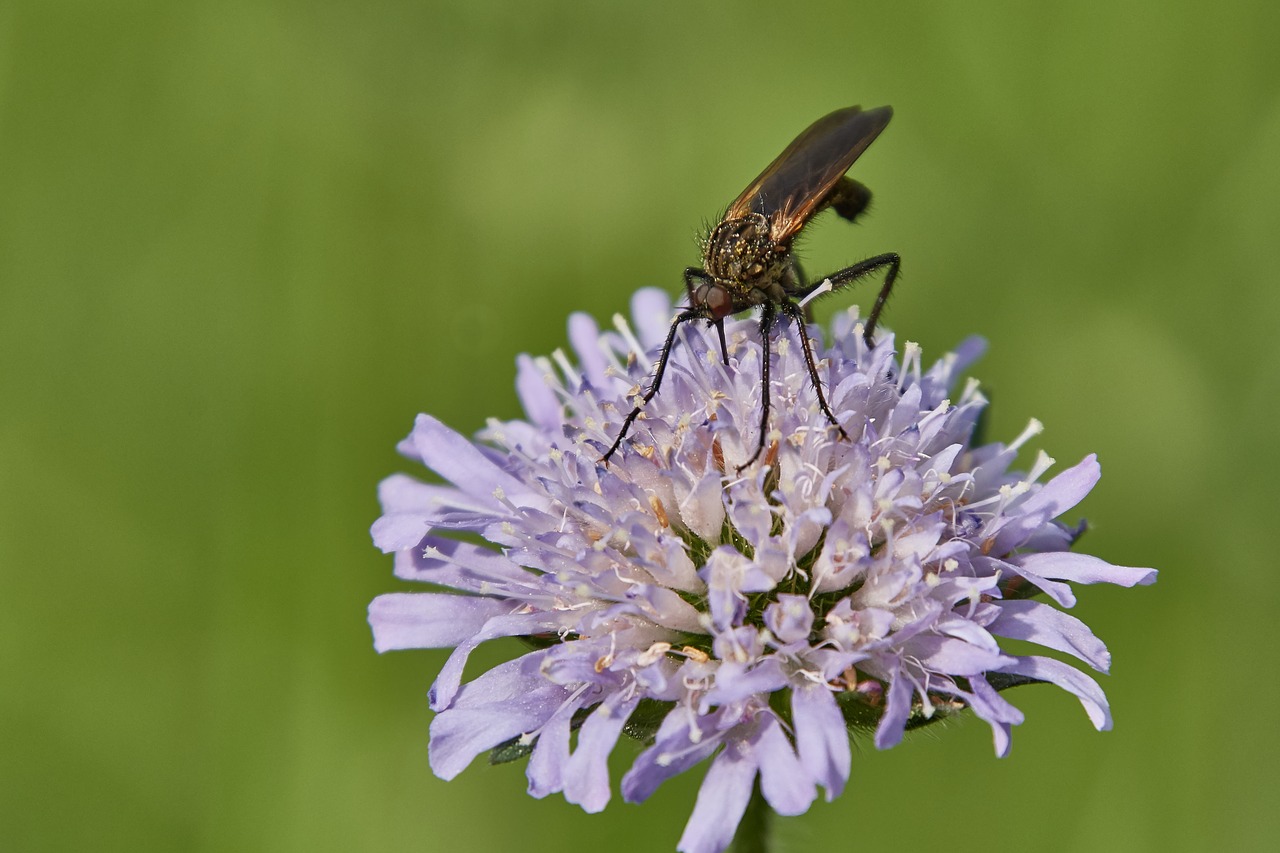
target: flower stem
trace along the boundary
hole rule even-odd
[[[772,811],[762,795],[758,778],[757,777],[749,803],[735,834],[729,853],[769,853],[769,834]]]

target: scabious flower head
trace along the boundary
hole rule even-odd
[[[527,756],[528,791],[538,798],[557,791],[592,813],[605,807],[611,792],[607,760],[624,730],[645,744],[619,785],[626,801],[642,802],[665,780],[708,760],[710,764],[678,849],[687,853],[718,853],[729,844],[757,780],[765,800],[781,815],[804,813],[822,787],[828,801],[840,793],[850,773],[849,727],[867,727],[881,749],[897,744],[907,729],[967,707],[990,726],[1000,756],[1022,715],[999,691],[1026,681],[1051,682],[1075,695],[1098,730],[1112,725],[1106,699],[1094,679],[1055,658],[1006,652],[1001,639],[1029,641],[1106,672],[1110,654],[1084,623],[1058,609],[1074,605],[1070,583],[1153,583],[1153,570],[1120,567],[1068,550],[1081,531],[1055,520],[1085,496],[1100,475],[1093,456],[1040,484],[1052,460],[1042,454],[1022,473],[1009,470],[1019,448],[1039,430],[1035,423],[1009,445],[971,443],[985,401],[974,382],[955,386],[984,345],[970,339],[926,370],[913,343],[897,354],[890,334],[868,348],[852,311],[837,316],[831,346],[816,353],[829,403],[850,438],[842,438],[821,413],[794,329],[778,328],[771,372],[773,406],[766,455],[737,474],[759,441],[761,348],[755,320],[728,321],[729,366],[722,365],[713,333],[685,325],[660,390],[608,466],[600,461],[644,384],[672,314],[666,295],[645,289],[633,301],[634,330],[621,317],[603,334],[589,317],[574,314],[568,327],[576,357],[519,358],[516,385],[528,419],[490,424],[472,441],[424,414],[399,449],[447,481],[437,486],[396,474],[380,485],[383,514],[371,531],[402,579],[430,583],[437,591],[383,594],[369,613],[377,649],[454,648],[432,688],[431,767],[448,780],[486,750],[498,761]],[[481,642],[502,637],[523,637],[528,650],[465,684],[461,681],[466,658]]]

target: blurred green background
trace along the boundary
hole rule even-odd
[[[443,653],[373,654],[363,612],[374,594],[403,587],[368,540],[378,479],[407,465],[392,448],[424,410],[469,433],[491,416],[516,416],[513,357],[563,346],[566,315],[583,309],[606,321],[643,284],[677,291],[697,233],[804,125],[837,106],[893,104],[896,119],[853,172],[877,193],[866,224],[818,223],[803,250],[813,274],[883,250],[902,253],[905,273],[886,322],[935,356],[973,332],[989,338],[992,352],[975,371],[995,398],[991,437],[1012,438],[1032,415],[1046,422],[1040,445],[1066,466],[1097,450],[1105,476],[1082,510],[1095,524],[1081,548],[1118,563],[1161,568],[1155,588],[1084,588],[1077,611],[1112,647],[1115,732],[1096,734],[1073,699],[1051,688],[1023,688],[1012,697],[1028,714],[1007,760],[994,759],[986,726],[969,719],[882,753],[859,743],[850,791],[780,826],[783,850],[890,848],[966,850],[1269,849],[1280,827],[1275,806],[1277,578],[1265,538],[1274,532],[1280,301],[1280,7],[1273,3],[526,3],[80,2],[8,0],[0,9],[0,848],[16,850],[301,850],[460,851],[673,850],[699,780],[691,773],[639,808],[615,801],[603,816],[525,795],[522,768],[475,766],[448,785],[428,772],[426,691]]]

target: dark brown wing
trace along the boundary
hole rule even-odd
[[[793,141],[732,204],[725,215],[725,219],[739,218],[750,213],[764,214],[769,220],[771,239],[781,244],[794,236],[823,203],[836,183],[886,126],[893,114],[889,106],[863,111],[858,105],[836,111],[816,121]]]

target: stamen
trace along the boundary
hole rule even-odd
[[[908,340],[904,345],[901,361],[901,372],[898,378],[897,388],[900,392],[904,389],[908,375],[918,386],[921,381],[921,349],[918,343]]]
[[[798,302],[799,308],[804,308],[808,303],[821,296],[833,291],[833,284],[829,278]]]
[[[695,647],[689,646],[684,646],[680,651],[689,659],[699,663],[705,663],[710,660],[710,656],[705,652]]]
[[[557,366],[559,367],[566,379],[570,380],[577,384],[581,383],[581,373],[571,364],[562,348],[556,348],[552,354],[552,358]],[[547,379],[554,379],[557,385],[564,386],[548,369]],[[546,367],[550,368],[549,362]]]
[[[1014,451],[1018,450],[1022,445],[1035,436],[1040,434],[1044,429],[1043,425],[1038,419],[1032,418],[1019,436],[1012,441],[1008,446],[1009,450]]]
[[[652,367],[652,363],[645,354],[645,350],[633,333],[626,319],[620,314],[614,314],[613,319],[614,326],[623,337],[631,353],[635,355],[638,360],[642,360],[647,373]]]
[[[662,528],[669,528],[670,524],[662,501],[655,494],[648,497],[649,505]]]

